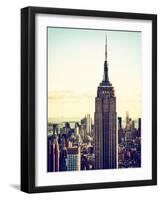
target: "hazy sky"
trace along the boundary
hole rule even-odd
[[[117,115],[124,117],[127,110],[132,118],[137,118],[141,116],[141,51],[141,32],[134,32],[99,30],[72,29],[62,28],[48,28],[48,115],[49,121],[52,119],[57,119],[57,121],[72,120],[77,120],[82,118],[90,112],[92,119],[94,115],[95,105],[95,99],[98,85],[102,81],[105,55],[105,35],[107,35],[108,63],[109,65],[109,79],[115,89],[117,111]]]

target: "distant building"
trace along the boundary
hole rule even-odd
[[[141,118],[139,118],[138,121],[138,127],[139,137],[141,137]]]
[[[91,136],[91,119],[90,114],[87,114],[86,117],[86,128],[87,134]]]
[[[118,132],[118,144],[120,144],[124,142],[125,140],[125,133],[124,129],[119,129]]]
[[[58,137],[59,136],[55,136],[53,143],[53,171],[57,172],[58,170],[59,172],[59,158],[60,154],[59,150]]]
[[[67,151],[66,147],[65,147],[61,149],[60,153],[59,166],[59,171],[67,171]]]
[[[53,171],[59,171],[59,158],[60,154],[59,150],[58,137],[58,132],[57,125],[55,124],[53,124]]]
[[[67,148],[67,171],[80,171],[81,159],[80,151],[80,147],[70,147],[72,148]]]
[[[118,130],[121,129],[122,129],[122,118],[120,117],[118,117]]]
[[[126,112],[126,129],[128,127],[129,121],[129,114],[130,113]]]
[[[47,166],[48,166],[47,169],[48,172],[54,172],[59,171],[59,155],[60,157],[59,147],[57,131],[57,127],[56,124],[50,124],[49,128],[48,126],[48,131],[51,131],[49,132],[53,134],[48,134],[48,138],[47,153],[48,157],[47,161],[48,159]],[[52,129],[51,127],[52,126]]]
[[[68,144],[66,136],[66,134],[64,134],[62,135],[61,146],[60,151],[59,166],[59,170],[62,171],[67,171],[67,148]]]
[[[92,129],[91,125],[92,126],[90,114],[87,114],[82,120],[81,118],[80,131],[81,136],[84,140],[86,137],[87,136],[91,136],[92,134],[92,132],[91,127]]]
[[[81,170],[89,170],[89,166],[88,162],[87,157],[86,155],[81,155]]]
[[[47,139],[47,145],[48,143],[47,148],[47,155],[48,157],[47,162],[48,160],[47,165],[47,172],[53,172],[53,134],[52,136],[48,136]]]
[[[136,121],[132,120],[132,129],[135,129],[135,122]]]

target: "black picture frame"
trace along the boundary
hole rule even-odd
[[[157,185],[157,15],[153,14],[128,13],[120,12],[99,11],[93,10],[84,10],[68,9],[56,8],[34,7],[27,7],[21,9],[21,190],[28,193],[47,192],[53,192],[73,190],[97,189],[106,188],[128,187],[135,186],[140,186]],[[35,84],[35,27],[35,18],[36,14],[55,14],[64,15],[79,16],[102,17],[127,19],[148,20],[152,20],[152,179],[148,180],[129,181],[113,182],[94,183],[84,184],[68,185],[50,186],[43,186],[39,187],[35,186],[35,119],[35,91],[36,93]]]

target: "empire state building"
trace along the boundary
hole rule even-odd
[[[105,51],[104,72],[102,81],[99,85],[97,89],[97,95],[95,99],[95,110],[94,117],[95,145],[95,169],[112,169],[117,168],[117,147],[116,138],[117,140],[116,133],[116,121],[117,117],[116,108],[116,99],[114,91],[114,87],[112,85],[109,80],[108,73],[107,51],[107,38],[106,36]]]

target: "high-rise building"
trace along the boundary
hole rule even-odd
[[[118,117],[118,130],[122,129],[122,118],[120,117]]]
[[[135,129],[135,120],[132,120],[132,129]]]
[[[72,148],[67,148],[67,171],[80,171],[81,156],[80,153],[80,147],[70,147]]]
[[[47,153],[48,157],[47,161],[48,159],[47,166],[47,171],[49,172],[53,172],[53,135],[51,136],[52,135],[48,135],[47,140]]]
[[[59,148],[58,139],[57,130],[57,126],[56,124],[52,124],[51,126],[51,123],[48,127],[48,131],[51,131],[49,132],[53,134],[48,134],[48,143],[47,148],[48,146],[47,150],[48,154],[48,172],[52,172],[59,171],[59,153],[60,155]],[[52,125],[52,129],[51,127]]]
[[[122,118],[120,117],[118,117],[118,144],[121,144],[124,140],[124,132],[122,126]]]
[[[67,171],[67,151],[66,147],[65,147],[61,149],[60,153],[59,166],[59,171]]]
[[[126,115],[126,128],[128,126],[129,120],[129,114],[127,110]]]
[[[53,127],[53,132],[55,129],[55,132],[53,136],[53,171],[55,172],[59,171],[59,159],[60,153],[59,149],[58,138],[57,131],[56,130],[58,129]]]
[[[95,168],[98,169],[112,169],[117,167],[117,144],[116,139],[117,141],[116,132],[116,123],[117,118],[116,107],[116,99],[113,86],[112,85],[109,80],[108,73],[107,51],[107,38],[106,36],[105,53],[104,70],[103,79],[97,89],[97,95],[95,99],[95,117],[94,115],[95,121],[94,120],[95,130]]]
[[[82,130],[80,131],[84,133],[84,137],[89,136],[91,136],[91,129],[92,123],[91,119],[90,114],[88,114],[82,119],[81,120],[81,128]]]
[[[61,146],[60,151],[59,166],[59,170],[62,171],[67,171],[67,145],[68,147],[67,141],[66,134],[63,134],[62,137]]]
[[[87,114],[86,117],[86,126],[87,134],[90,135],[91,135],[91,121],[90,114]]]
[[[141,118],[138,118],[138,127],[139,137],[141,137]]]

